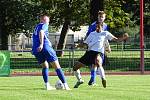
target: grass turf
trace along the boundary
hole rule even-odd
[[[72,89],[71,91],[59,90],[48,91],[44,90],[44,88],[43,81],[41,76],[35,76],[9,77],[1,77],[0,80],[0,100],[150,100],[150,94],[149,96],[150,90],[150,75],[134,75],[116,76],[112,76],[108,75],[107,78],[107,88],[103,88],[99,79],[99,77],[97,77],[97,81],[96,79],[98,85],[93,87],[87,85],[89,78],[89,76],[83,76],[84,81],[86,82],[77,89],[74,89],[73,87],[76,81],[75,77],[73,76],[67,76],[67,80],[69,84]],[[50,75],[49,80],[53,86],[58,79],[56,76],[51,76]]]

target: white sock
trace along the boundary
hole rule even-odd
[[[74,75],[75,75],[78,81],[80,81],[82,79],[81,76],[79,68],[77,71],[74,71]]]
[[[48,81],[47,83],[44,84],[46,85],[50,85]]]
[[[103,67],[98,67],[97,69],[98,71],[99,76],[100,74],[100,78],[106,79],[105,78],[105,72]]]
[[[97,67],[95,67],[94,70],[97,71]]]
[[[63,83],[64,85],[64,87],[69,87],[67,83]]]

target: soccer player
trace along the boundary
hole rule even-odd
[[[98,14],[98,20],[94,22],[89,26],[88,31],[86,34],[86,37],[92,32],[96,30],[96,24],[97,22],[101,23],[102,27],[102,28],[104,31],[108,31],[109,28],[108,27],[106,23],[104,23],[105,19],[106,19],[106,15],[104,11],[99,11]]]
[[[48,34],[49,34],[48,30],[49,20],[50,22],[49,16],[45,15],[42,15],[40,18],[40,23],[36,25],[32,38],[33,40],[32,53],[36,58],[37,59],[39,64],[41,65],[43,69],[42,70],[43,79],[45,83],[46,89],[47,90],[54,90],[55,88],[50,85],[48,80],[49,72],[49,62],[54,69],[55,67],[55,70],[59,78],[62,82],[64,86],[64,87],[66,90],[70,90],[70,89],[67,83],[63,72],[60,66],[58,59],[56,55],[56,53],[52,47],[52,45],[48,38]]]
[[[99,11],[98,14],[98,20],[92,23],[91,26],[90,26],[88,31],[86,35],[88,36],[90,33],[96,30],[96,24],[97,22],[101,24],[102,26],[102,30],[107,31],[108,31],[108,27],[106,23],[104,23],[105,19],[106,19],[106,15],[104,11]],[[95,83],[96,73],[97,67],[96,66],[92,66],[91,69],[91,77],[89,83],[88,81],[88,85],[94,85]],[[97,71],[100,76],[102,80],[102,84],[105,89],[106,85],[106,80],[104,68],[102,66],[97,68],[99,68],[99,71]],[[104,43],[104,48],[102,49],[104,49],[102,53],[103,53],[103,57],[102,55],[103,59],[103,63],[104,63],[105,55],[105,48],[108,48],[108,51],[110,51],[110,46],[108,40],[105,40]]]
[[[106,15],[104,11],[99,11],[98,14],[98,20],[94,22],[89,26],[88,31],[86,34],[86,36],[87,38],[89,34],[92,34],[90,33],[96,30],[96,23],[99,22],[102,26],[102,30],[107,31],[108,31],[108,27],[106,23],[104,23],[104,21],[106,17]],[[88,85],[94,85],[95,84],[96,72],[97,68],[95,65],[95,67],[91,65],[90,64],[91,68],[91,77],[89,83],[88,81]],[[100,68],[100,72],[99,70],[98,73],[100,76],[102,80],[102,83],[103,87],[106,87],[106,83],[105,74],[103,67],[98,67]],[[104,43],[104,48],[103,48],[105,52],[105,48],[107,48],[108,51],[111,51],[110,46],[108,41],[107,39]],[[82,85],[84,81],[82,80],[78,82],[77,82],[75,86],[73,87],[77,88],[81,83]],[[106,55],[103,55],[103,61],[105,59],[104,56]],[[104,51],[103,54],[105,54]],[[78,72],[80,72],[79,69]]]
[[[90,34],[89,35],[86,39],[85,42],[88,46],[88,51],[86,51],[86,52],[79,60],[75,65],[73,68],[75,75],[78,80],[74,88],[78,88],[79,84],[78,86],[79,82],[81,85],[83,82],[82,78],[81,77],[79,68],[83,67],[84,66],[91,66],[91,64],[94,68],[97,67],[99,68],[96,70],[101,71],[100,67],[101,68],[102,67],[104,52],[103,54],[104,50],[104,41],[107,40],[123,41],[124,40],[128,37],[126,36],[118,38],[113,35],[109,32],[107,31],[103,31],[102,29],[102,25],[98,22],[97,21],[96,27],[96,31],[95,31]]]

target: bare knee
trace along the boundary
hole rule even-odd
[[[73,67],[73,71],[76,71],[80,68],[84,66],[85,65],[79,62],[77,62]]]
[[[77,65],[76,63],[73,67],[73,71],[77,71],[78,70]]]
[[[44,62],[40,64],[42,68],[49,68],[49,65],[47,61]]]
[[[56,61],[50,63],[52,67],[56,69],[61,68],[59,63],[57,59]]]
[[[98,67],[102,67],[102,62],[103,62],[101,57],[99,55],[96,60],[96,64]]]

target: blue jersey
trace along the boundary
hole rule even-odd
[[[89,26],[88,31],[86,34],[86,37],[92,32],[96,30],[96,21],[94,22]],[[108,31],[108,27],[106,23],[103,23],[103,31]]]
[[[40,41],[39,34],[42,29],[44,32],[44,39],[43,46],[43,50],[48,49],[51,45],[51,43],[48,38],[48,33],[49,35],[48,28],[48,24],[40,23],[35,27],[34,32],[32,38],[33,42],[32,51],[33,54],[37,54],[37,52],[38,54],[37,49],[40,45]]]

